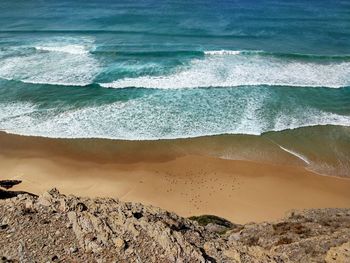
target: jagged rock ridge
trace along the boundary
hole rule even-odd
[[[316,209],[290,213],[285,219],[271,223],[254,223],[238,225],[211,216],[199,218],[187,219],[153,206],[124,202],[109,198],[84,198],[62,195],[55,188],[39,197],[27,194],[20,194],[15,197],[0,200],[0,262],[326,262],[350,262],[350,209]]]

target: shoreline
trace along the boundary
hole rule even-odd
[[[0,133],[0,179],[22,180],[22,183],[12,189],[31,192],[39,195],[50,188],[57,187],[62,193],[93,197],[113,197],[122,200],[154,205],[186,217],[204,214],[212,214],[229,219],[233,222],[242,223],[253,221],[258,222],[282,218],[286,212],[295,209],[337,207],[349,207],[350,199],[350,179],[319,175],[306,169],[302,161],[288,154],[280,156],[284,151],[274,152],[276,148],[268,148],[272,157],[279,156],[280,160],[275,164],[262,161],[246,160],[231,160],[218,157],[213,153],[222,151],[232,139],[223,137],[161,142],[132,142],[78,139],[52,139],[4,134]],[[256,145],[255,137],[246,139]]]

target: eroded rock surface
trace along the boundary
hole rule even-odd
[[[280,222],[239,225],[230,223],[211,216],[190,220],[158,208],[135,203],[130,203],[108,198],[84,198],[62,195],[55,188],[39,197],[23,194],[0,201],[0,262],[326,262],[349,262],[350,220],[350,209],[324,209],[293,212]]]

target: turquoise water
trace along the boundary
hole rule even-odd
[[[183,138],[219,134],[261,134],[266,132],[320,125],[350,126],[350,1],[242,1],[42,1],[18,1],[2,0],[0,7],[0,129],[19,134],[74,138],[87,137],[137,140],[171,138]]]

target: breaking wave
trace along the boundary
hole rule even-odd
[[[21,81],[27,83],[42,84],[61,85],[80,86],[84,86],[92,83],[95,77],[100,71],[100,63],[89,53],[88,46],[84,45],[72,44],[64,42],[62,43],[51,42],[47,43],[44,42],[34,47],[37,52],[32,52],[28,47],[24,47],[19,51],[17,55],[12,52],[11,56],[4,56],[1,61],[0,68],[0,78]]]
[[[89,50],[87,50],[86,46],[80,45],[65,45],[63,46],[36,46],[35,48],[36,50],[52,52],[60,52],[67,53],[75,55],[80,54],[80,55],[89,53]]]
[[[296,59],[297,55],[292,58],[284,58],[283,55],[269,55],[256,51],[238,51],[221,50],[217,51],[204,51],[205,57],[193,59],[188,65],[182,66],[175,68],[171,74],[165,75],[150,76],[150,75],[128,78],[119,79],[108,83],[101,83],[100,85],[107,88],[122,88],[131,87],[165,89],[198,88],[209,87],[231,87],[249,85],[292,86],[309,87],[321,87],[338,88],[350,85],[350,62],[344,58],[336,61],[323,59],[314,61],[312,60]]]

